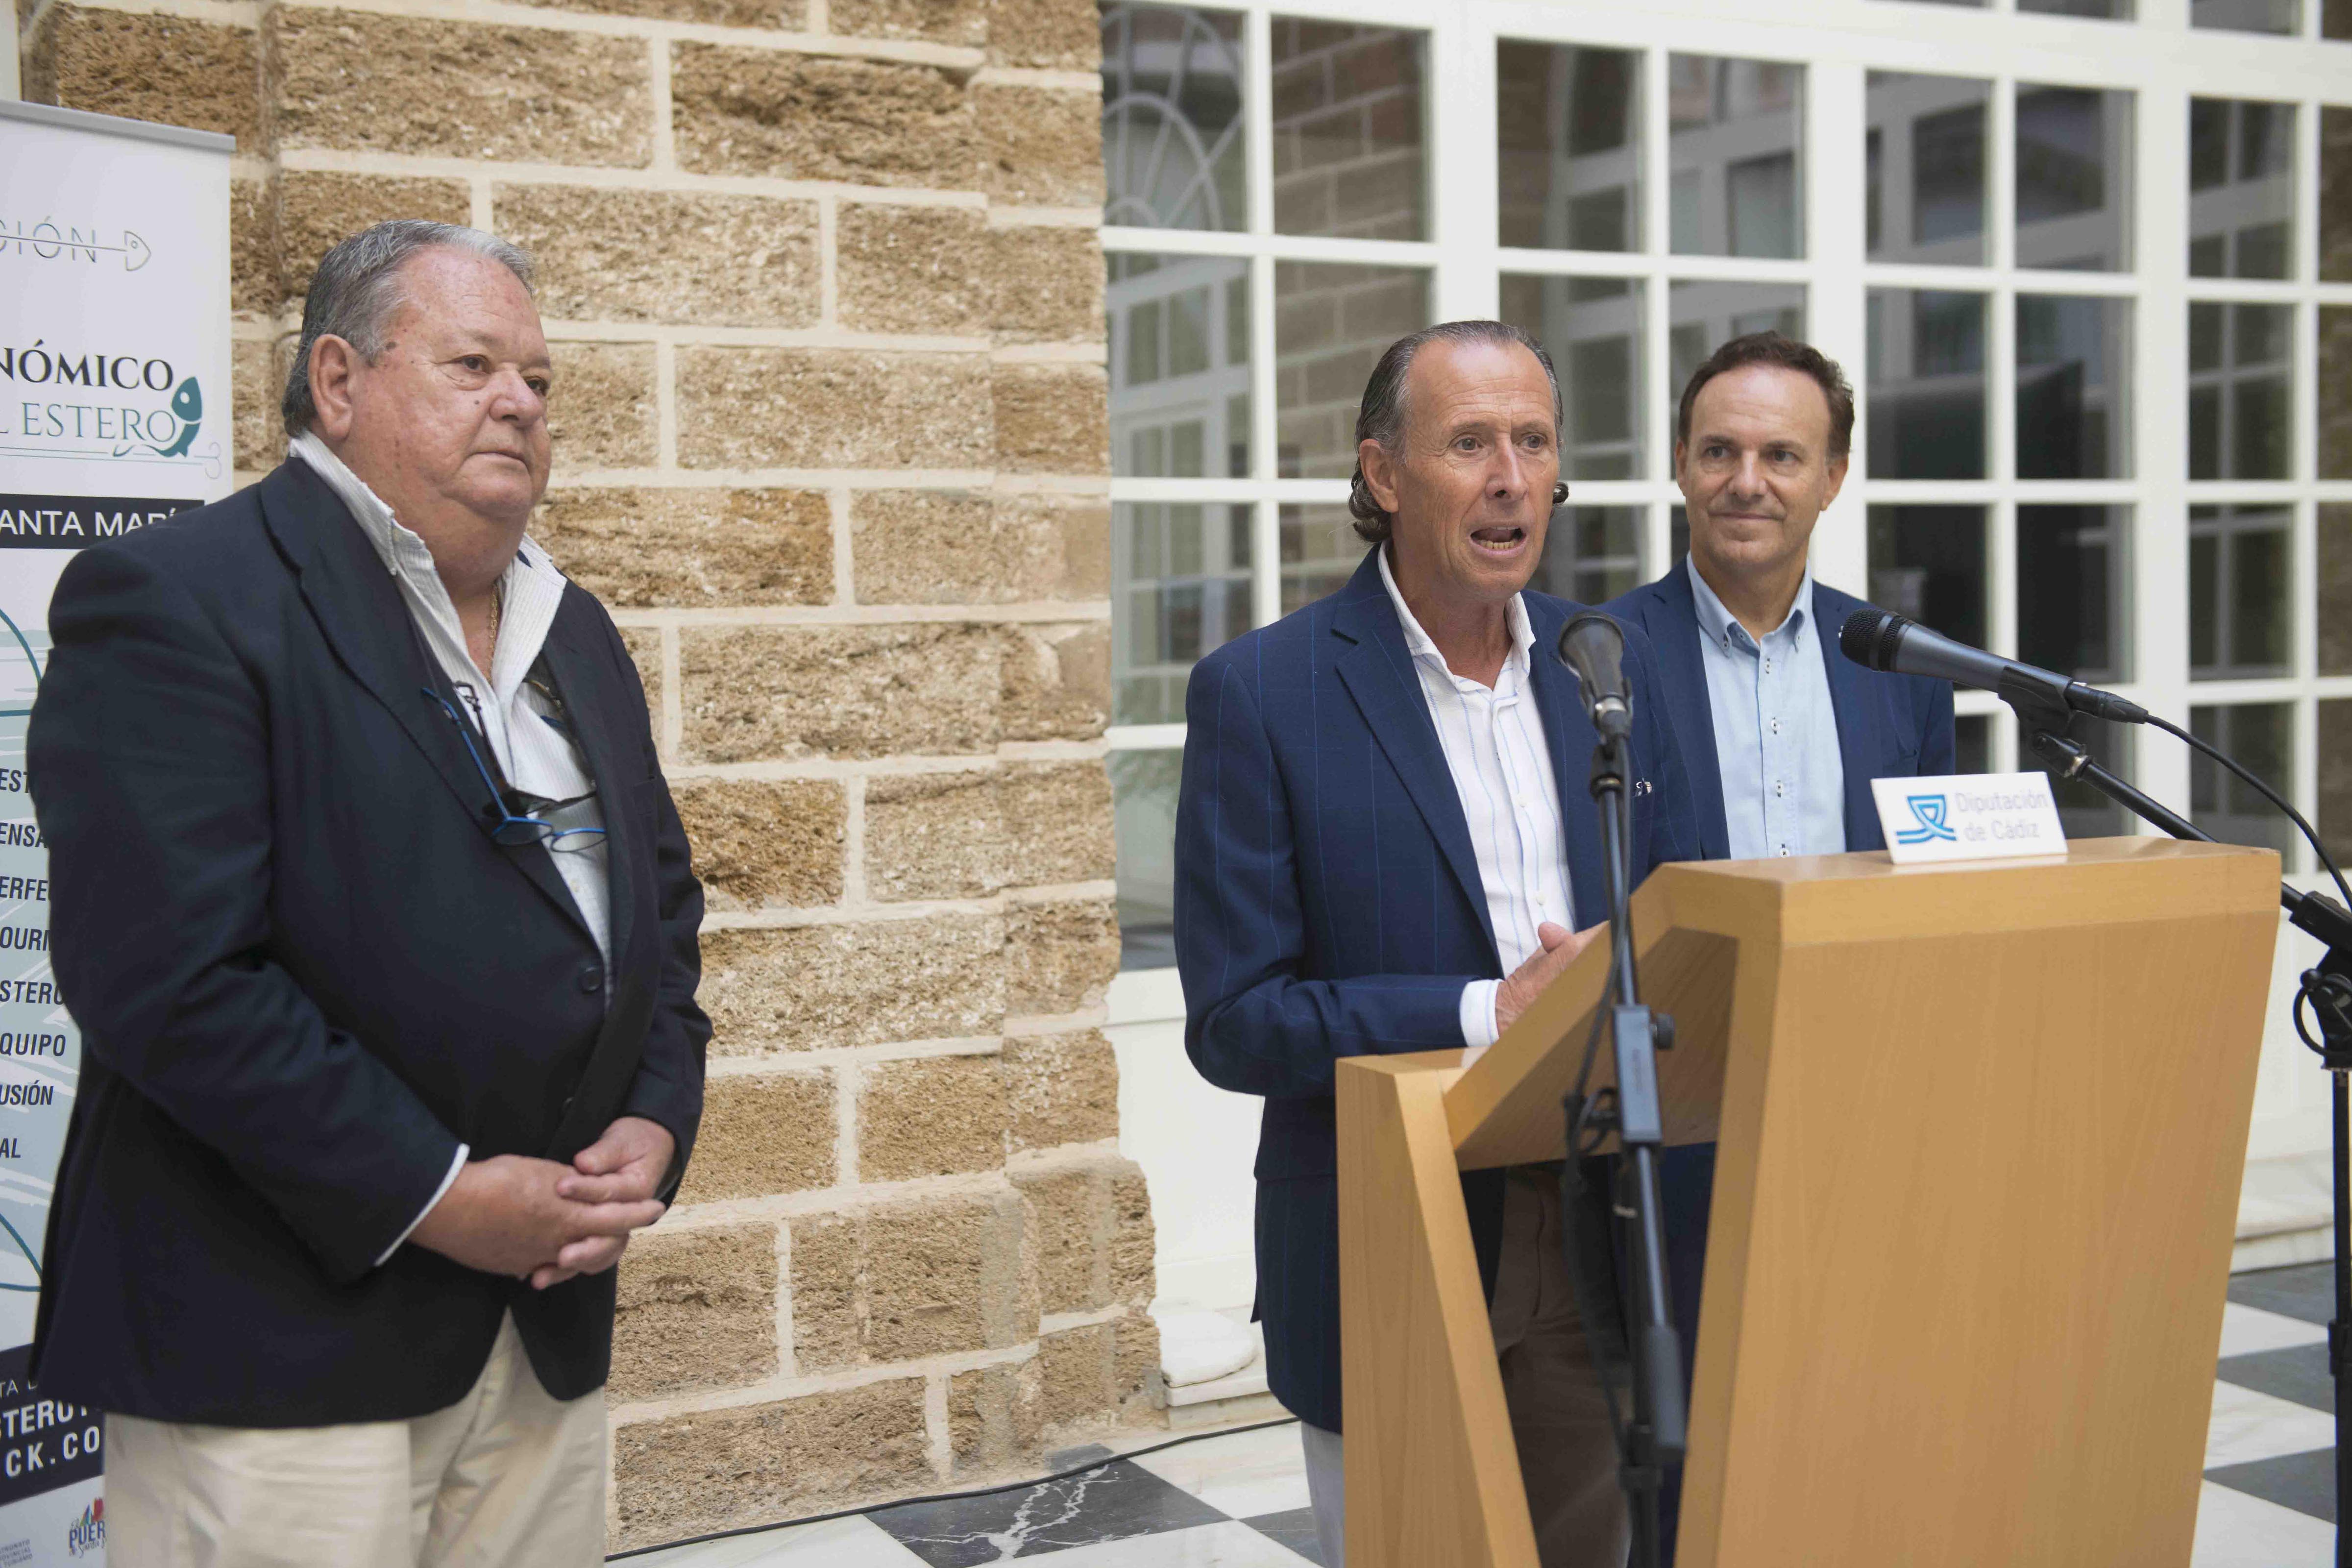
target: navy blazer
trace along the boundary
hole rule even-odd
[[[27,773],[51,861],[53,972],[84,1038],[81,1075],[50,1212],[33,1355],[42,1387],[76,1403],[166,1421],[286,1427],[411,1417],[455,1404],[474,1383],[509,1310],[541,1383],[560,1400],[593,1391],[609,1368],[615,1276],[608,1270],[539,1291],[407,1244],[375,1264],[438,1190],[461,1140],[477,1160],[510,1152],[566,1161],[625,1112],[657,1121],[677,1138],[673,1183],[698,1131],[708,1022],[695,1005],[701,897],[654,748],[643,689],[612,623],[593,597],[568,584],[544,649],[598,787],[609,843],[610,970],[543,847],[499,847],[484,831],[488,795],[454,720],[422,688],[437,680],[395,585],[339,497],[299,460],[224,501],[79,552],[62,574],[50,611],[55,647],[29,721]]]
[[[1230,642],[1197,663],[1187,690],[1188,730],[1176,826],[1175,944],[1186,1004],[1186,1048],[1199,1070],[1220,1088],[1265,1097],[1256,1163],[1256,1276],[1272,1391],[1294,1414],[1327,1430],[1341,1428],[1334,1062],[1343,1057],[1461,1047],[1459,996],[1467,982],[1504,975],[1465,816],[1373,552],[1343,590]],[[1600,826],[1586,787],[1596,735],[1554,650],[1563,624],[1580,606],[1529,591],[1524,598],[1535,638],[1531,678],[1561,798],[1571,895],[1580,930],[1607,919]],[[1638,876],[1657,864],[1698,855],[1694,810],[1672,728],[1640,724],[1633,740],[1633,859]],[[1481,1172],[1464,1179],[1482,1271],[1491,1292],[1501,1217],[1501,1172]],[[1627,659],[1637,710],[1657,711],[1658,686],[1645,637],[1629,629]]]
[[[1868,607],[1864,602],[1816,581],[1811,615],[1823,655],[1843,765],[1845,846],[1850,852],[1885,848],[1871,784],[1874,778],[1948,774],[1955,772],[1955,723],[1949,682],[1872,670],[1848,658],[1839,646],[1838,632],[1852,611]],[[1665,574],[1608,603],[1602,609],[1645,631],[1658,663],[1664,700],[1689,771],[1705,858],[1729,858],[1726,810],[1694,593],[1684,563]]]

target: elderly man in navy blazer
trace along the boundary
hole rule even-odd
[[[1812,347],[1768,331],[1728,341],[1695,371],[1681,397],[1675,458],[1690,528],[1689,557],[1658,580],[1619,597],[1604,608],[1646,632],[1657,659],[1664,703],[1688,765],[1706,858],[1744,859],[1885,848],[1871,787],[1873,778],[1949,773],[1956,764],[1952,689],[1944,681],[1873,672],[1844,657],[1837,630],[1862,601],[1813,580],[1807,553],[1817,520],[1837,496],[1846,471],[1855,407],[1841,369]],[[1715,1150],[1713,1144],[1670,1151],[1662,1164],[1673,1294],[1687,1356],[1695,1341]],[[1670,1557],[1675,1517],[1669,1491],[1664,1543]]]
[[[1489,321],[1445,323],[1400,341],[1381,360],[1363,395],[1352,512],[1371,549],[1344,589],[1211,653],[1192,672],[1177,828],[1175,931],[1192,1060],[1213,1083],[1266,1098],[1255,1168],[1258,1293],[1272,1390],[1304,1424],[1308,1479],[1326,1563],[1341,1563],[1341,1414],[1334,1064],[1341,1057],[1490,1044],[1606,921],[1600,826],[1585,782],[1597,738],[1553,649],[1575,605],[1527,590],[1558,497],[1560,395],[1549,356],[1519,330]],[[1557,1176],[1533,1169],[1475,1173],[1463,1183],[1545,1565],[1622,1563],[1628,1533],[1609,1427],[1564,1268]],[[1633,797],[1634,872],[1699,852],[1674,730],[1656,721],[1636,730]],[[1653,657],[1636,630],[1626,654],[1639,710],[1663,713]]]

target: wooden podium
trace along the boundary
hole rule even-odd
[[[1643,1001],[1676,1018],[1676,1045],[1658,1058],[1669,1142],[1719,1141],[1677,1554],[1681,1568],[2188,1563],[2278,911],[2279,857],[2264,850],[2148,838],[2078,841],[2064,858],[1895,868],[1884,853],[1661,868],[1632,904]],[[1605,942],[1596,942],[1487,1053],[1465,1068],[1461,1050],[1345,1060],[1337,1072],[1349,1568],[1537,1568],[1537,1556],[1457,1172],[1562,1156],[1561,1107],[1607,982]],[[1614,1079],[1605,1040],[1593,1081]]]

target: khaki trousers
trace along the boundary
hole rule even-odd
[[[1490,1321],[1542,1568],[1623,1568],[1630,1548],[1630,1524],[1618,1478],[1618,1462],[1603,1391],[1591,1361],[1565,1261],[1558,1176],[1550,1168],[1521,1167],[1508,1171],[1499,1268]],[[1318,1542],[1325,1568],[1343,1568],[1344,1466],[1342,1436],[1302,1423],[1302,1445]]]
[[[110,1414],[107,1418],[106,1494],[110,1561],[120,1568],[583,1568],[602,1563],[605,1543],[606,1430],[602,1389],[570,1402],[556,1402],[541,1387],[509,1316],[475,1388],[453,1406],[411,1420],[278,1429],[173,1424]]]

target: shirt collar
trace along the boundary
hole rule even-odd
[[[1718,648],[1754,645],[1756,641],[1734,618],[1696,568],[1694,558],[1685,556],[1684,564],[1693,591],[1696,617],[1703,636]],[[1814,583],[1809,563],[1789,614],[1780,627],[1768,635],[1767,640],[1785,635],[1800,644],[1813,596]]]
[[[1379,570],[1382,583],[1400,619],[1410,654],[1418,660],[1431,661],[1452,677],[1452,672],[1442,653],[1411,611],[1393,577],[1388,558],[1389,548],[1385,543],[1377,550]],[[1529,666],[1529,654],[1535,639],[1522,594],[1515,594],[1507,603],[1507,622],[1513,647],[1506,661],[1507,667],[1524,676]]]

